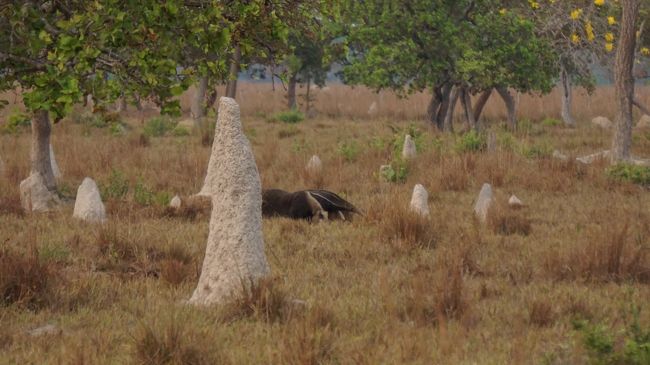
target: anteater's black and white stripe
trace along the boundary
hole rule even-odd
[[[278,189],[269,189],[263,191],[263,197],[262,212],[264,217],[281,216],[296,219],[305,219],[309,220],[316,219],[339,219],[348,220],[353,213],[360,214],[360,211],[353,205],[336,194],[332,192],[324,190],[305,190],[292,193]]]

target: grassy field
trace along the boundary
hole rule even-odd
[[[92,226],[72,219],[72,202],[57,213],[24,216],[20,208],[18,185],[29,173],[29,129],[0,136],[0,153],[7,169],[0,181],[0,330],[0,364],[52,364],[330,364],[576,364],[587,363],[599,349],[601,358],[623,356],[634,338],[641,344],[635,325],[647,332],[650,325],[650,192],[646,188],[609,177],[604,161],[587,166],[550,158],[555,148],[573,157],[610,148],[611,133],[590,125],[582,113],[579,128],[569,129],[532,117],[514,134],[493,125],[499,146],[496,152],[485,152],[481,138],[439,134],[420,122],[397,118],[398,114],[359,119],[321,116],[295,124],[275,122],[264,112],[244,113],[244,129],[252,144],[264,187],[291,190],[320,187],[339,193],[366,213],[351,222],[308,223],[281,219],[264,220],[265,248],[273,276],[242,301],[222,308],[198,309],[183,304],[195,288],[206,244],[209,216],[199,208],[173,213],[164,206],[175,193],[186,196],[200,191],[210,153],[209,136],[201,132],[154,137],[151,121],[143,126],[136,118],[127,118],[126,132],[105,126],[81,112],[53,128],[53,145],[63,178],[59,185],[62,194],[73,197],[84,176],[97,180],[110,217],[106,226]],[[479,224],[473,216],[473,202],[484,182],[492,183],[499,201],[486,225]],[[411,190],[419,182],[429,191],[430,219],[422,220],[408,213]],[[416,136],[419,156],[408,163],[399,161],[399,144],[407,132]],[[650,157],[650,130],[635,130],[634,154]],[[321,176],[308,175],[303,168],[313,153],[319,155],[325,167]],[[393,183],[379,177],[379,166],[390,162],[396,171]],[[48,324],[57,326],[54,334],[33,337],[29,331]],[[514,211],[504,203],[514,192],[526,205]]]

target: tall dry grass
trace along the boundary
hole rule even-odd
[[[363,86],[348,86],[337,82],[322,88],[314,87],[309,94],[316,99],[311,108],[312,113],[330,118],[360,119],[411,120],[423,120],[430,97],[426,92],[415,93],[403,98],[389,90],[377,92]],[[238,86],[237,101],[241,104],[241,114],[248,117],[264,117],[286,109],[286,92],[281,85],[272,86],[266,83],[241,82]],[[612,86],[599,86],[591,95],[583,89],[578,88],[574,91],[572,112],[578,122],[586,122],[597,116],[604,116],[613,120],[616,114],[616,105],[614,101],[614,90]],[[561,107],[560,92],[557,88],[547,95],[515,93],[518,117],[535,121],[551,118],[559,119]],[[499,121],[507,119],[507,112],[498,94],[494,93],[484,108],[483,117],[489,121]],[[13,108],[22,108],[22,99],[19,93],[6,93],[2,96],[10,100],[10,106],[0,112],[0,125]],[[191,100],[195,92],[192,87],[180,97],[183,114],[189,118]],[[136,112],[133,107],[129,108],[132,117],[148,118],[158,113],[154,105],[145,103],[144,112]],[[638,85],[636,89],[637,98],[646,106],[650,105],[650,87]],[[378,106],[375,112],[369,114],[369,108],[374,102]],[[459,121],[462,114],[458,105],[455,118]],[[222,86],[218,90],[219,95],[223,95],[225,90]],[[302,86],[297,92],[304,94],[306,89]],[[636,119],[641,115],[639,111],[635,110]],[[304,110],[306,106],[299,103],[299,107]]]
[[[537,363],[556,358],[558,363],[584,363],[570,323],[578,316],[606,324],[618,323],[631,300],[643,304],[650,295],[647,283],[648,189],[607,178],[604,165],[583,166],[550,158],[545,151],[558,149],[569,155],[582,155],[609,146],[611,134],[584,123],[572,130],[534,122],[513,134],[495,127],[498,144],[496,152],[468,152],[458,148],[462,136],[440,134],[422,123],[382,118],[367,120],[318,116],[295,125],[272,123],[247,111],[242,124],[252,144],[263,187],[297,190],[319,185],[333,191],[358,206],[365,214],[347,222],[308,223],[284,219],[264,219],[265,250],[273,275],[272,282],[264,282],[227,308],[199,309],[182,305],[194,290],[201,267],[208,233],[208,216],[204,202],[188,202],[187,209],[170,213],[165,204],[174,193],[185,197],[200,191],[211,150],[200,130],[188,136],[147,137],[143,144],[141,121],[126,117],[127,133],[120,135],[67,120],[53,127],[53,146],[64,178],[58,184],[62,193],[71,198],[85,176],[96,179],[106,204],[110,223],[102,228],[73,220],[71,204],[49,215],[20,214],[18,184],[29,172],[29,130],[13,135],[0,135],[0,151],[7,168],[0,181],[0,252],[12,253],[0,262],[0,283],[11,276],[28,286],[24,274],[31,267],[51,268],[46,290],[35,292],[38,305],[24,307],[27,300],[0,304],[0,359],[7,363],[263,363],[302,364],[325,363]],[[484,182],[492,183],[499,200],[515,194],[527,205],[521,210],[497,206],[489,225],[480,225],[473,217],[473,202]],[[407,163],[408,172],[400,183],[388,183],[379,175],[379,166],[399,159],[393,142],[402,140],[407,131],[418,135],[418,156]],[[423,220],[408,214],[413,185],[420,183],[429,191],[430,219]],[[38,339],[26,335],[26,331],[52,321],[64,335]],[[635,130],[634,153],[650,157],[650,140],[645,131]],[[322,174],[310,175],[303,170],[313,153],[323,160]],[[650,311],[640,312],[640,324],[650,325]],[[38,256],[28,256],[30,244],[37,248]]]

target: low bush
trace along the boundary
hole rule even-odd
[[[616,165],[612,167],[607,170],[607,175],[611,178],[621,181],[625,181],[630,182],[641,185],[650,186],[650,167],[642,166],[638,166],[629,164],[625,164],[621,163]]]
[[[274,122],[278,121],[290,124],[295,124],[300,122],[304,120],[304,114],[295,109],[289,111],[279,112],[271,116],[270,121]]]
[[[29,115],[19,110],[14,110],[8,117],[6,122],[2,128],[2,133],[14,134],[18,133],[31,125],[31,119]]]
[[[151,137],[162,137],[175,128],[177,124],[174,120],[169,117],[163,116],[155,117],[149,120],[145,123],[144,130],[144,134]]]
[[[401,160],[397,160],[383,168],[380,172],[381,178],[388,182],[395,183],[404,183],[408,176],[408,166],[405,161]]]
[[[462,135],[457,141],[455,148],[459,153],[473,152],[477,152],[485,150],[487,146],[487,141],[485,136],[479,133],[474,130],[472,130]]]

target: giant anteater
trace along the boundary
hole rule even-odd
[[[334,193],[326,190],[304,190],[291,193],[280,189],[263,190],[262,197],[262,213],[264,217],[281,216],[296,219],[318,220],[339,219],[346,220],[350,219],[352,213],[361,214],[361,212],[353,205]]]

